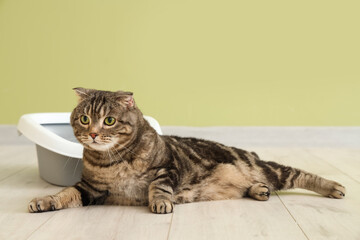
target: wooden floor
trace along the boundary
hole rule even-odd
[[[177,205],[173,214],[163,215],[151,214],[146,207],[102,206],[95,206],[35,214],[27,213],[27,204],[34,197],[56,193],[61,187],[54,186],[40,179],[38,173],[35,146],[21,137],[16,137],[15,126],[0,126],[0,213],[0,239],[134,239],[157,239],[269,239],[360,239],[360,128],[233,128],[229,127],[209,128],[163,127],[164,133],[208,138],[257,152],[262,159],[271,160],[303,169],[337,181],[346,186],[347,192],[345,199],[337,200],[322,197],[314,193],[298,189],[273,194],[268,202],[263,202],[247,199],[206,202]]]

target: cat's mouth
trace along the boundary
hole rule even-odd
[[[86,147],[93,150],[100,151],[107,151],[113,147],[115,145],[112,143],[104,143],[96,141],[92,141],[92,142],[86,144]]]
[[[98,146],[102,145],[106,145],[109,143],[106,143],[99,141],[94,140],[89,143],[86,144],[90,146],[91,145]]]
[[[99,137],[94,138],[96,139],[89,138],[91,137],[86,136],[86,138],[79,139],[79,142],[86,148],[90,150],[101,151],[108,151],[116,145],[113,139],[103,139]]]

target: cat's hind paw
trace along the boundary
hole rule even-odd
[[[153,200],[149,205],[149,209],[150,207],[151,212],[159,214],[164,214],[173,212],[174,205],[171,201],[164,199],[160,199],[156,200]]]
[[[40,198],[35,198],[29,203],[28,208],[29,212],[32,213],[42,212],[51,211],[57,210],[62,208],[57,203],[54,198],[53,196],[48,196]]]
[[[337,183],[333,186],[333,187],[330,194],[327,196],[331,198],[341,199],[345,197],[346,190],[345,187]]]

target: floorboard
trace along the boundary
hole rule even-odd
[[[0,182],[10,176],[17,173],[17,172],[21,171],[30,166],[36,166],[36,160],[35,147],[32,145],[0,145]]]
[[[60,188],[49,184],[39,178],[37,168],[35,167],[29,167],[19,172],[15,175],[13,175],[0,182],[0,239],[26,239],[43,224],[56,213],[52,212],[37,214],[30,214],[27,210],[27,204],[33,197],[56,193]]]
[[[45,240],[49,239],[49,233],[53,235],[52,239],[92,239],[96,240],[101,239],[132,239],[136,240],[143,239],[167,239],[171,221],[172,214],[162,215],[155,215],[150,213],[146,207],[105,206],[93,206],[59,211],[55,215],[32,234],[29,240]]]
[[[287,239],[290,235],[292,239],[307,239],[295,221],[288,213],[277,196],[275,194],[269,201],[265,202],[256,201],[251,199],[228,200],[220,201],[195,203],[185,204],[176,206],[176,207],[169,239],[202,239],[206,240],[211,239]]]
[[[309,239],[356,239],[360,238],[360,229],[356,226],[360,226],[360,191],[360,184],[344,173],[332,164],[328,163],[327,150],[320,148],[316,149],[312,148],[307,150],[297,149],[276,149],[268,150],[266,154],[270,160],[276,160],[282,164],[294,166],[319,175],[326,178],[337,181],[345,186],[347,190],[346,198],[342,200],[326,198],[318,195],[309,191],[297,189],[278,193],[281,200],[286,208],[296,221]],[[356,159],[360,159],[360,155],[354,150],[353,157],[354,162],[348,161],[347,164],[353,164],[354,168],[357,164]],[[313,157],[315,153],[318,157]]]

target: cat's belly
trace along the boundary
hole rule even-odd
[[[144,206],[148,205],[148,199],[146,198],[136,198],[122,195],[122,194],[117,195],[113,194],[107,197],[104,204],[109,205],[113,205],[132,206]]]
[[[105,201],[105,204],[118,205],[128,205],[139,206],[148,204],[148,183],[145,181],[140,181],[137,179],[124,179],[126,180],[121,180],[116,183],[112,185],[109,191],[109,194]]]

